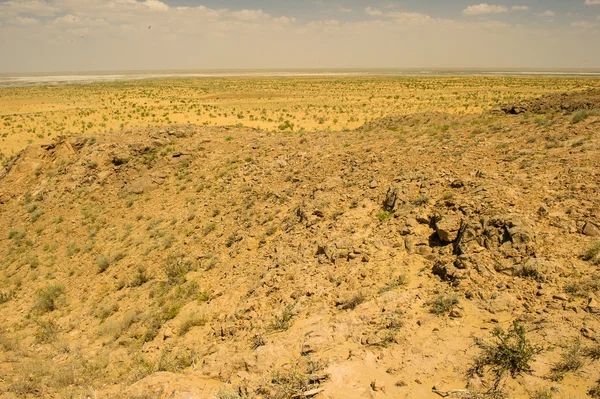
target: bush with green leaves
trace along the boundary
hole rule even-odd
[[[525,325],[515,320],[512,325],[508,330],[504,330],[501,326],[497,326],[491,333],[491,339],[486,340],[480,339],[475,340],[476,346],[481,350],[481,354],[474,360],[474,363],[467,373],[471,376],[476,375],[483,376],[486,371],[492,374],[494,383],[492,390],[499,391],[504,379],[509,376],[514,378],[525,373],[528,374],[533,371],[531,365],[537,355],[543,352],[544,348],[531,343],[527,336],[527,330]]]

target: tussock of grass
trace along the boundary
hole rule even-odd
[[[439,315],[448,313],[459,303],[459,299],[457,294],[451,293],[444,293],[438,295],[430,304],[430,311],[431,313]]]
[[[366,296],[361,292],[356,292],[348,297],[341,300],[336,304],[339,307],[344,310],[351,310],[355,309],[355,308],[366,300]]]
[[[64,294],[64,287],[60,285],[50,285],[46,287],[41,289],[36,292],[36,297],[34,306],[34,310],[43,313],[51,312],[55,310],[58,306],[59,300]]]
[[[208,319],[206,316],[193,314],[188,316],[184,322],[180,325],[178,333],[181,336],[185,335],[188,331],[194,327],[203,326],[207,323]]]

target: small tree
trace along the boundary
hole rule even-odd
[[[494,375],[494,382],[493,391],[498,391],[501,387],[501,385],[507,375],[514,378],[524,373],[530,373],[533,371],[531,367],[534,357],[543,351],[543,347],[532,345],[526,336],[526,326],[517,321],[514,321],[512,327],[506,331],[500,326],[496,327],[491,334],[492,336],[491,340],[475,339],[476,346],[480,348],[482,352],[475,360],[473,365],[469,370],[469,375],[472,376],[476,374],[482,376],[486,370]]]

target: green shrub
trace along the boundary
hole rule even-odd
[[[391,218],[393,216],[393,212],[382,212],[377,215],[379,221],[384,221]]]
[[[510,329],[506,331],[499,325],[492,332],[491,340],[476,339],[475,344],[482,352],[475,360],[473,365],[468,372],[470,376],[477,375],[483,376],[485,371],[491,372],[494,377],[494,385],[493,390],[498,392],[502,380],[508,375],[513,378],[525,373],[532,373],[531,364],[536,356],[542,352],[544,348],[531,344],[527,336],[526,326],[515,320]]]

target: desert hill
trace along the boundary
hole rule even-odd
[[[456,397],[477,397],[491,385],[490,374],[466,375],[480,351],[474,339],[487,339],[498,324],[507,331],[516,320],[526,326],[529,340],[543,348],[532,364],[532,373],[508,378],[504,391],[510,398],[585,398],[600,377],[599,352],[600,178],[600,115],[594,109],[598,96],[592,92],[549,97],[479,115],[417,114],[379,119],[349,132],[273,133],[248,128],[181,125],[84,135],[61,136],[26,148],[0,169],[0,397],[78,397],[359,398],[435,398],[432,387]],[[582,95],[591,106],[563,107],[550,104],[580,104]]]

